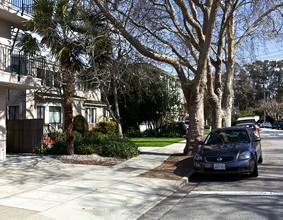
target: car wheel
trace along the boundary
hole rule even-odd
[[[258,175],[258,168],[256,160],[254,161],[255,163],[254,164],[254,168],[252,172],[250,174],[251,177],[257,177]]]

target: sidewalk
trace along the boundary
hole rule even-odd
[[[61,163],[47,157],[34,156],[9,158],[8,160],[0,162],[0,220],[21,220],[46,220],[50,219],[67,220],[111,219],[128,220],[136,219],[153,207],[187,182],[187,178],[178,181],[139,177],[138,175],[159,165],[173,153],[182,153],[186,142],[181,142],[163,148],[157,147],[152,147],[140,148],[142,153],[140,156],[131,159],[112,167],[107,167],[91,165],[83,165],[67,164]]]

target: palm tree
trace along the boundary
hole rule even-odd
[[[102,54],[105,50],[109,50],[109,44],[102,46],[108,31],[105,21],[101,14],[94,11],[88,6],[86,1],[72,0],[35,0],[33,8],[33,18],[26,23],[26,27],[28,31],[23,37],[22,43],[28,42],[29,44],[22,48],[31,54],[33,49],[38,49],[31,34],[33,33],[40,38],[39,45],[46,47],[50,49],[51,55],[59,61],[62,74],[63,110],[64,108],[64,130],[66,134],[67,150],[68,154],[74,154],[73,137],[73,108],[72,108],[74,88],[75,73],[79,73],[82,69],[87,68],[89,69],[89,65],[93,59],[94,49],[96,54]]]

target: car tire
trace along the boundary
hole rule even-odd
[[[255,161],[255,165],[253,170],[250,174],[251,177],[257,177],[258,175],[258,168],[256,160]]]

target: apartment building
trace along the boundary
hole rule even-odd
[[[6,159],[6,120],[21,119],[35,119],[42,118],[44,121],[44,132],[48,133],[57,130],[62,130],[64,122],[62,100],[62,94],[60,67],[55,63],[47,61],[44,57],[38,57],[26,55],[17,48],[15,43],[20,31],[24,28],[23,23],[32,17],[32,8],[33,0],[0,0],[0,160]],[[73,116],[82,115],[86,117],[90,128],[94,127],[100,121],[108,118],[104,109],[105,105],[101,101],[101,95],[99,90],[93,91],[88,90],[81,86],[80,82],[76,82],[75,87],[76,87],[73,99]]]

